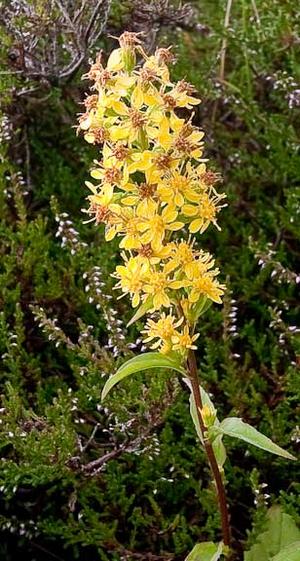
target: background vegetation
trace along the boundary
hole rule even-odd
[[[182,561],[197,540],[218,539],[219,519],[204,453],[199,449],[189,413],[187,391],[174,376],[164,374],[138,375],[120,386],[102,406],[100,396],[105,379],[126,356],[142,350],[138,328],[125,329],[131,312],[127,300],[117,300],[110,276],[117,260],[117,245],[105,243],[101,229],[82,224],[85,193],[83,185],[96,150],[75,135],[76,116],[88,85],[79,79],[88,66],[87,59],[102,47],[108,53],[115,44],[108,34],[119,34],[123,29],[145,30],[148,46],[174,44],[177,58],[172,77],[186,79],[196,85],[202,101],[194,120],[206,130],[207,154],[223,178],[229,204],[220,217],[222,232],[210,230],[202,237],[205,247],[215,253],[228,287],[223,308],[213,306],[201,321],[199,360],[204,387],[213,394],[220,415],[239,415],[295,454],[299,443],[299,331],[297,327],[297,274],[300,201],[298,132],[300,119],[299,8],[291,0],[235,0],[227,11],[224,1],[195,0],[192,7],[175,7],[159,0],[152,4],[105,3],[109,20],[92,47],[86,49],[78,66],[65,79],[54,73],[35,75],[32,67],[48,53],[49,29],[66,29],[55,2],[29,1],[30,12],[21,12],[26,3],[1,2],[3,10],[12,10],[1,22],[1,134],[0,327],[1,377],[0,442],[1,448],[0,495],[1,559],[12,561],[21,555],[30,561],[113,560]],[[233,441],[228,443],[227,482],[237,561],[254,540],[269,505],[279,504],[299,523],[297,465]],[[28,32],[37,39],[30,65],[26,53]],[[59,36],[58,43],[74,39],[73,33]],[[68,63],[68,54],[62,52],[62,68]]]

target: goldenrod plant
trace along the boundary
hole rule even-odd
[[[222,541],[218,544],[205,543],[196,545],[195,554],[206,554],[205,558],[217,560],[220,556],[229,554],[231,539],[230,522],[225,491],[224,465],[226,458],[223,436],[228,435],[289,459],[295,458],[239,418],[231,417],[219,421],[212,401],[199,382],[195,351],[199,334],[197,327],[200,317],[212,303],[221,304],[226,285],[218,280],[219,272],[213,256],[199,246],[199,236],[211,226],[219,229],[218,214],[226,204],[226,195],[215,188],[221,177],[207,167],[207,160],[203,155],[203,131],[193,125],[193,110],[200,102],[193,86],[183,80],[173,84],[170,78],[169,67],[174,57],[170,49],[158,48],[152,56],[145,54],[139,34],[124,32],[119,39],[119,47],[112,52],[105,67],[101,54],[84,77],[92,81],[91,93],[85,100],[85,112],[79,117],[79,130],[83,132],[86,141],[99,147],[101,159],[94,161],[91,173],[93,181],[87,181],[89,206],[86,210],[90,221],[104,225],[106,241],[118,238],[122,264],[117,266],[114,276],[117,280],[116,289],[129,296],[135,311],[130,324],[148,314],[143,332],[144,340],[151,350],[128,361],[106,381],[102,396],[103,400],[117,382],[134,373],[153,368],[166,368],[175,370],[183,377],[190,390],[190,411],[201,443],[206,453],[216,487],[222,527]]]

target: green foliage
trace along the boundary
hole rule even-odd
[[[269,509],[265,523],[265,531],[257,536],[256,541],[249,551],[244,554],[244,561],[298,561],[300,558],[300,531],[295,524],[291,517],[282,511],[280,507],[276,506]]]
[[[208,408],[210,415],[210,419],[206,420],[206,425],[210,427],[210,430],[214,430],[217,431],[220,423],[217,417],[217,412],[207,392],[200,386],[200,390],[203,406]],[[226,451],[225,447],[223,443],[223,434],[216,434],[212,440],[212,445],[217,463],[221,471],[226,460]],[[194,395],[191,389],[191,385],[189,379],[184,379],[191,391],[190,398],[190,413],[199,439],[202,445],[204,444],[201,429],[199,422]]]
[[[219,433],[239,439],[258,447],[270,453],[276,454],[291,460],[295,460],[296,458],[284,450],[273,442],[267,437],[248,424],[243,422],[242,419],[235,417],[228,417],[222,421],[218,427],[214,429],[217,435]]]
[[[36,561],[86,559],[96,560],[147,559],[146,553],[182,561],[197,542],[218,540],[220,524],[210,474],[189,413],[189,392],[174,375],[157,372],[129,377],[102,405],[100,398],[105,382],[126,360],[141,352],[141,343],[136,341],[143,320],[124,328],[133,314],[127,301],[117,299],[110,274],[115,266],[116,245],[104,243],[102,231],[93,225],[82,225],[83,185],[95,152],[74,134],[75,115],[83,95],[77,80],[51,90],[44,102],[15,96],[12,87],[23,88],[21,77],[4,69],[0,74],[1,106],[9,120],[0,127],[7,134],[0,146],[0,301],[1,465],[0,525],[2,532],[0,557],[12,561],[24,553]],[[296,3],[279,1],[233,2],[229,28],[224,32],[224,1],[195,3],[201,23],[209,28],[210,34],[183,31],[177,36],[161,36],[161,44],[176,43],[177,62],[172,76],[194,82],[203,101],[194,118],[207,132],[210,157],[223,176],[229,204],[220,221],[222,232],[208,231],[203,242],[216,255],[228,288],[223,308],[212,307],[199,319],[201,384],[212,397],[220,419],[239,416],[295,455],[299,438],[299,343],[297,296],[299,250],[297,245],[299,213],[299,118],[295,98],[299,80],[299,33]],[[235,538],[245,544],[250,526],[261,529],[267,504],[277,501],[294,520],[300,523],[298,465],[269,455],[236,439],[228,439],[227,483]],[[227,36],[224,81],[219,79],[221,41]],[[1,30],[1,58],[10,43]],[[113,11],[122,16],[114,2]],[[248,536],[248,549],[254,538]]]
[[[221,557],[223,549],[222,544],[217,545],[212,542],[205,542],[196,545],[188,556],[187,555],[186,561],[218,561]]]
[[[116,373],[107,380],[102,392],[102,400],[104,400],[107,395],[115,385],[125,378],[133,374],[141,372],[145,370],[151,370],[156,368],[163,369],[169,369],[174,370],[184,375],[185,371],[178,360],[163,355],[157,352],[150,352],[139,356],[137,356],[129,360],[120,366]]]

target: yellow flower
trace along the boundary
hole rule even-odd
[[[158,185],[158,193],[161,199],[161,201],[166,203],[172,207],[182,207],[186,201],[197,203],[201,197],[197,184],[190,178],[188,174],[183,175],[177,171],[173,171]]]
[[[168,89],[164,88],[160,91],[156,101],[157,105],[159,103],[168,113],[172,113],[175,108],[184,108],[191,109],[195,105],[199,104],[200,100],[195,98],[191,95],[195,90],[191,85],[183,81],[176,84],[172,89]]]
[[[171,147],[175,153],[180,155],[182,157],[187,157],[195,159],[200,160],[203,154],[203,142],[201,142],[204,135],[203,132],[187,123],[182,128],[174,138]]]
[[[114,78],[113,83],[109,83],[109,92],[113,92],[114,96],[121,98],[122,97],[126,97],[131,89],[134,85],[136,81],[136,79],[134,76],[130,76],[126,74],[120,74],[122,75],[118,75]]]
[[[120,48],[116,49],[111,53],[107,62],[107,69],[110,71],[118,71],[124,68],[124,62],[122,56],[122,50],[123,49]]]
[[[185,223],[177,221],[176,220],[178,212],[168,207],[163,209],[161,215],[159,213],[159,207],[157,204],[142,216],[140,221],[139,228],[142,233],[141,237],[141,241],[144,245],[150,243],[154,250],[159,250],[163,243],[167,231],[175,231],[181,229]]]
[[[217,213],[226,205],[218,205],[220,200],[227,196],[224,194],[217,194],[215,190],[211,189],[209,193],[204,192],[201,195],[197,206],[187,204],[182,206],[182,213],[186,216],[192,219],[189,226],[190,233],[198,232],[203,233],[212,222],[220,231],[220,228],[217,223],[216,218]]]
[[[154,71],[147,68],[143,67],[137,75],[137,84],[135,88],[132,93],[132,98],[137,106],[141,107],[144,105],[150,107],[156,106],[160,97],[157,89],[152,82],[157,79]]]
[[[151,116],[149,110],[143,110],[139,107],[135,107],[133,102],[130,107],[124,102],[119,101],[117,106],[115,103],[112,107],[120,117],[119,121],[110,128],[110,139],[115,142],[119,140],[127,141],[129,145],[135,143],[144,148],[144,144],[148,144],[148,138],[152,138],[157,134],[156,127],[157,125],[151,120]]]
[[[145,328],[146,340],[154,348],[165,354],[180,353],[183,361],[190,349],[195,349],[195,342],[199,335],[193,332],[198,300],[205,300],[204,296],[219,303],[225,287],[215,279],[219,272],[210,253],[194,249],[194,240],[189,236],[187,240],[172,241],[172,234],[188,225],[190,232],[204,232],[210,223],[217,225],[217,215],[223,205],[219,202],[226,196],[215,192],[214,185],[220,176],[207,169],[203,157],[203,132],[192,124],[192,118],[180,118],[177,113],[177,108],[193,109],[201,101],[195,97],[194,87],[183,80],[175,84],[170,81],[168,65],[174,59],[169,49],[157,49],[153,56],[146,56],[137,33],[124,32],[119,39],[120,47],[111,53],[105,69],[99,56],[86,76],[93,81],[92,94],[85,99],[85,113],[79,117],[79,127],[87,142],[101,146],[102,161],[96,161],[90,175],[100,184],[86,183],[91,192],[88,197],[90,206],[86,211],[97,223],[104,223],[106,241],[119,236],[123,264],[116,267],[117,288],[130,296],[134,307],[142,303],[161,314],[158,320],[149,319]],[[136,65],[137,53],[145,60],[140,66]],[[161,313],[162,308],[174,309],[174,316],[169,312]]]
[[[187,248],[185,248],[183,242],[180,248],[178,248],[179,250],[175,256],[175,261],[181,260],[181,266],[185,273],[187,277],[191,280],[198,277],[203,274],[210,270],[214,267],[215,261],[211,255],[211,254],[202,250],[198,251],[193,251],[193,261],[190,257],[190,254]],[[209,273],[214,276],[219,275],[219,269],[215,269]]]
[[[163,151],[168,151],[172,143],[173,139],[173,135],[171,134],[170,127],[170,119],[162,112],[160,112],[159,126],[156,131],[154,135],[155,141],[165,150]]]
[[[195,105],[199,105],[202,101],[196,98],[191,95],[196,92],[196,90],[193,85],[190,84],[183,80],[180,80],[171,91],[170,94],[176,101],[177,107],[184,107],[190,109]]]
[[[106,166],[113,165],[117,165],[120,167],[125,164],[131,164],[132,150],[121,142],[118,142],[112,146],[111,146],[106,143],[104,145],[102,151],[103,160],[106,164]]]
[[[141,42],[139,38],[137,33],[129,32],[125,31],[118,39],[120,46],[120,48],[113,51],[108,60],[107,67],[111,70],[118,71],[124,69],[125,72],[131,73],[135,65],[136,61],[136,51],[138,51],[142,54],[144,54],[141,46]]]
[[[161,122],[156,139],[165,150],[172,150],[175,155],[181,159],[186,158],[192,158],[197,160],[201,159],[203,152],[203,144],[202,140],[204,133],[195,127],[176,116],[173,112],[168,120],[165,116],[165,123]],[[164,128],[161,127],[163,123]]]
[[[154,55],[147,58],[143,66],[144,69],[150,70],[154,72],[157,77],[164,83],[168,84],[170,79],[168,67],[166,63],[168,59],[172,59],[173,57],[168,49],[157,49]],[[165,56],[162,56],[164,51]]]
[[[119,215],[121,224],[118,231],[123,233],[123,237],[120,243],[120,248],[123,248],[127,250],[139,249],[142,245],[140,237],[140,232],[139,228],[140,220],[136,215],[135,209],[128,207],[118,207]]]
[[[101,180],[103,185],[118,185],[123,183],[121,182],[126,182],[128,179],[124,174],[121,168],[122,164],[119,162],[112,163],[111,158],[98,162],[98,167],[91,170],[90,174],[93,179]]]
[[[165,271],[170,272],[180,267],[183,271],[185,273],[194,265],[196,252],[193,249],[193,241],[192,243],[182,240],[179,244],[174,242],[169,244],[170,248],[170,256],[168,261],[165,266]]]
[[[170,256],[171,251],[168,245],[162,247],[158,250],[153,250],[150,244],[146,244],[141,246],[138,250],[138,257],[141,262],[145,262],[149,265],[156,265]]]
[[[129,167],[129,173],[133,173],[137,171],[137,170],[143,172],[149,169],[153,164],[153,155],[154,157],[153,151],[147,150],[145,150],[141,152],[137,152],[133,153],[132,158],[132,162],[130,166]]]
[[[185,318],[189,318],[190,316],[192,305],[187,298],[182,298],[179,303]]]
[[[156,209],[157,193],[157,185],[154,183],[143,182],[139,184],[128,184],[123,187],[124,190],[129,191],[129,194],[121,199],[122,204],[132,206],[136,206],[138,216],[142,216],[147,215]]]
[[[84,135],[84,139],[89,143],[94,144],[101,144],[105,141],[107,141],[110,139],[109,130],[112,125],[117,121],[117,117],[104,117],[105,110],[99,109],[97,104],[97,107],[92,109],[88,112],[84,114],[79,117],[79,125],[77,131],[83,131]]]
[[[85,183],[91,191],[92,191],[93,195],[88,196],[90,203],[89,209],[83,209],[83,212],[93,216],[90,220],[84,221],[87,223],[93,221],[97,224],[102,223],[109,225],[112,220],[111,206],[113,199],[113,195],[114,195],[112,186],[107,186],[106,188],[102,188],[99,193],[97,187],[87,180]]]
[[[156,323],[154,320],[148,319],[144,332],[147,336],[144,340],[145,343],[152,342],[154,338],[158,340],[149,347],[152,349],[158,349],[164,354],[169,353],[172,349],[172,338],[176,333],[176,329],[183,323],[183,318],[176,321],[176,319],[172,314],[167,315],[163,312],[160,319]]]
[[[148,268],[147,264],[141,262],[137,259],[135,257],[131,257],[129,260],[125,260],[125,265],[121,265],[116,267],[116,271],[115,275],[119,280],[115,288],[120,288],[124,294],[130,294],[132,299],[132,303],[133,307],[139,306],[140,300],[140,295],[142,291],[145,281],[145,276],[147,272]]]
[[[185,355],[189,349],[194,350],[198,348],[193,343],[199,338],[199,334],[190,335],[188,325],[184,325],[182,332],[177,333],[173,335],[171,339],[172,343],[172,350],[177,351]]]
[[[143,287],[143,291],[148,295],[150,295],[153,299],[153,306],[152,311],[158,310],[162,307],[170,307],[171,305],[169,294],[169,290],[175,290],[180,288],[184,285],[184,281],[171,280],[163,270],[158,271],[150,270],[146,281]]]
[[[222,303],[221,297],[223,294],[225,289],[225,285],[219,283],[214,277],[216,273],[212,272],[208,272],[194,278],[191,282],[191,291],[188,298],[191,303],[196,303],[203,294],[213,301],[217,303]]]

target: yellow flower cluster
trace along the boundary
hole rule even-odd
[[[142,305],[145,310],[160,313],[159,321],[149,320],[146,327],[146,341],[157,340],[151,345],[164,353],[180,353],[184,357],[199,335],[193,334],[199,301],[211,300],[220,304],[224,288],[216,278],[219,272],[210,253],[194,249],[195,242],[191,235],[197,232],[203,233],[210,224],[217,226],[217,215],[223,205],[225,195],[217,192],[214,186],[219,179],[218,175],[208,170],[203,155],[203,132],[182,116],[182,108],[190,110],[200,102],[196,97],[194,87],[182,80],[175,84],[170,81],[168,65],[172,60],[170,49],[158,49],[153,56],[146,56],[137,34],[126,32],[119,39],[120,47],[112,52],[105,67],[99,57],[85,77],[93,81],[92,92],[85,100],[85,113],[80,116],[78,129],[82,131],[87,142],[101,147],[101,160],[95,160],[91,176],[97,183],[85,182],[91,193],[87,212],[96,223],[105,225],[105,237],[107,241],[117,236],[120,240],[121,254],[124,264],[116,267],[117,287],[131,296],[133,308]],[[173,233],[181,230],[189,235],[187,240],[178,238]],[[142,64],[136,65],[136,55],[141,56]],[[163,309],[169,310],[167,316]]]

